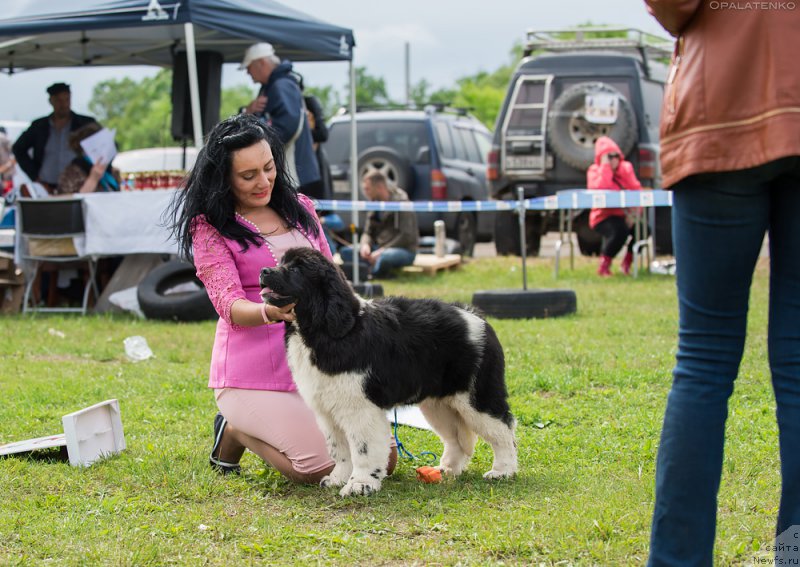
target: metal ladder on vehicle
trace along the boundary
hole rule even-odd
[[[543,175],[547,166],[545,138],[546,139],[547,118],[550,101],[550,86],[554,75],[521,75],[515,83],[509,110],[505,116],[501,132],[501,149],[500,160],[504,170],[512,169],[517,173],[524,174]],[[524,120],[526,111],[532,111],[535,117],[537,110],[540,114],[538,124]],[[525,134],[509,134],[509,127],[518,131],[526,128],[535,133]],[[514,155],[514,147],[520,148],[527,155]],[[529,87],[541,83],[541,89]],[[528,148],[536,150],[533,154],[526,152]]]

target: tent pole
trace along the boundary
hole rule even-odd
[[[350,134],[350,165],[351,199],[354,202],[358,200],[358,189],[360,181],[358,178],[358,158],[356,116],[356,72],[354,62],[354,57],[351,51],[351,58],[349,63],[350,79],[350,121],[351,125]],[[359,253],[358,240],[359,215],[357,211],[351,211],[351,220],[353,227],[351,231],[352,235],[353,257],[353,277],[352,281],[354,285],[358,285],[360,277],[359,271],[360,258]]]
[[[203,135],[201,117],[198,73],[194,32],[192,23],[185,23],[184,28],[187,51],[187,66],[189,82],[193,132],[194,136],[194,144],[197,149],[201,149]]]

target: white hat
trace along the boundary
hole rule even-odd
[[[245,70],[253,61],[264,58],[275,56],[275,51],[271,43],[262,42],[254,44],[247,49],[242,62],[238,70]]]

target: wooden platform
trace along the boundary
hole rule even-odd
[[[404,267],[402,270],[406,273],[420,273],[428,275],[435,275],[439,270],[456,269],[461,265],[461,255],[457,254],[447,254],[442,257],[438,257],[433,254],[417,254],[413,265]]]

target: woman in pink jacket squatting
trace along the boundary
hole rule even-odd
[[[253,115],[242,114],[224,120],[213,129],[172,209],[173,228],[183,254],[192,260],[219,316],[211,359],[209,387],[213,388],[219,412],[214,419],[214,440],[210,458],[211,467],[224,474],[240,472],[239,460],[247,448],[288,478],[296,482],[317,483],[334,468],[313,413],[298,394],[285,356],[284,323],[294,320],[294,303],[281,308],[263,303],[259,281],[261,267],[275,267],[290,247],[312,247],[332,257],[312,201],[295,190],[287,171],[284,152],[276,135]],[[397,453],[393,449],[389,470],[393,471]]]
[[[613,259],[623,247],[630,236],[626,254],[620,265],[622,272],[628,276],[632,264],[634,239],[633,234],[633,227],[628,224],[625,210],[620,208],[596,208],[591,210],[589,220],[590,227],[602,235],[601,260],[597,274],[603,277],[611,276],[611,266]],[[641,190],[641,185],[635,174],[632,164],[625,160],[619,147],[610,137],[602,136],[595,142],[595,161],[587,170],[587,188],[609,190]]]

